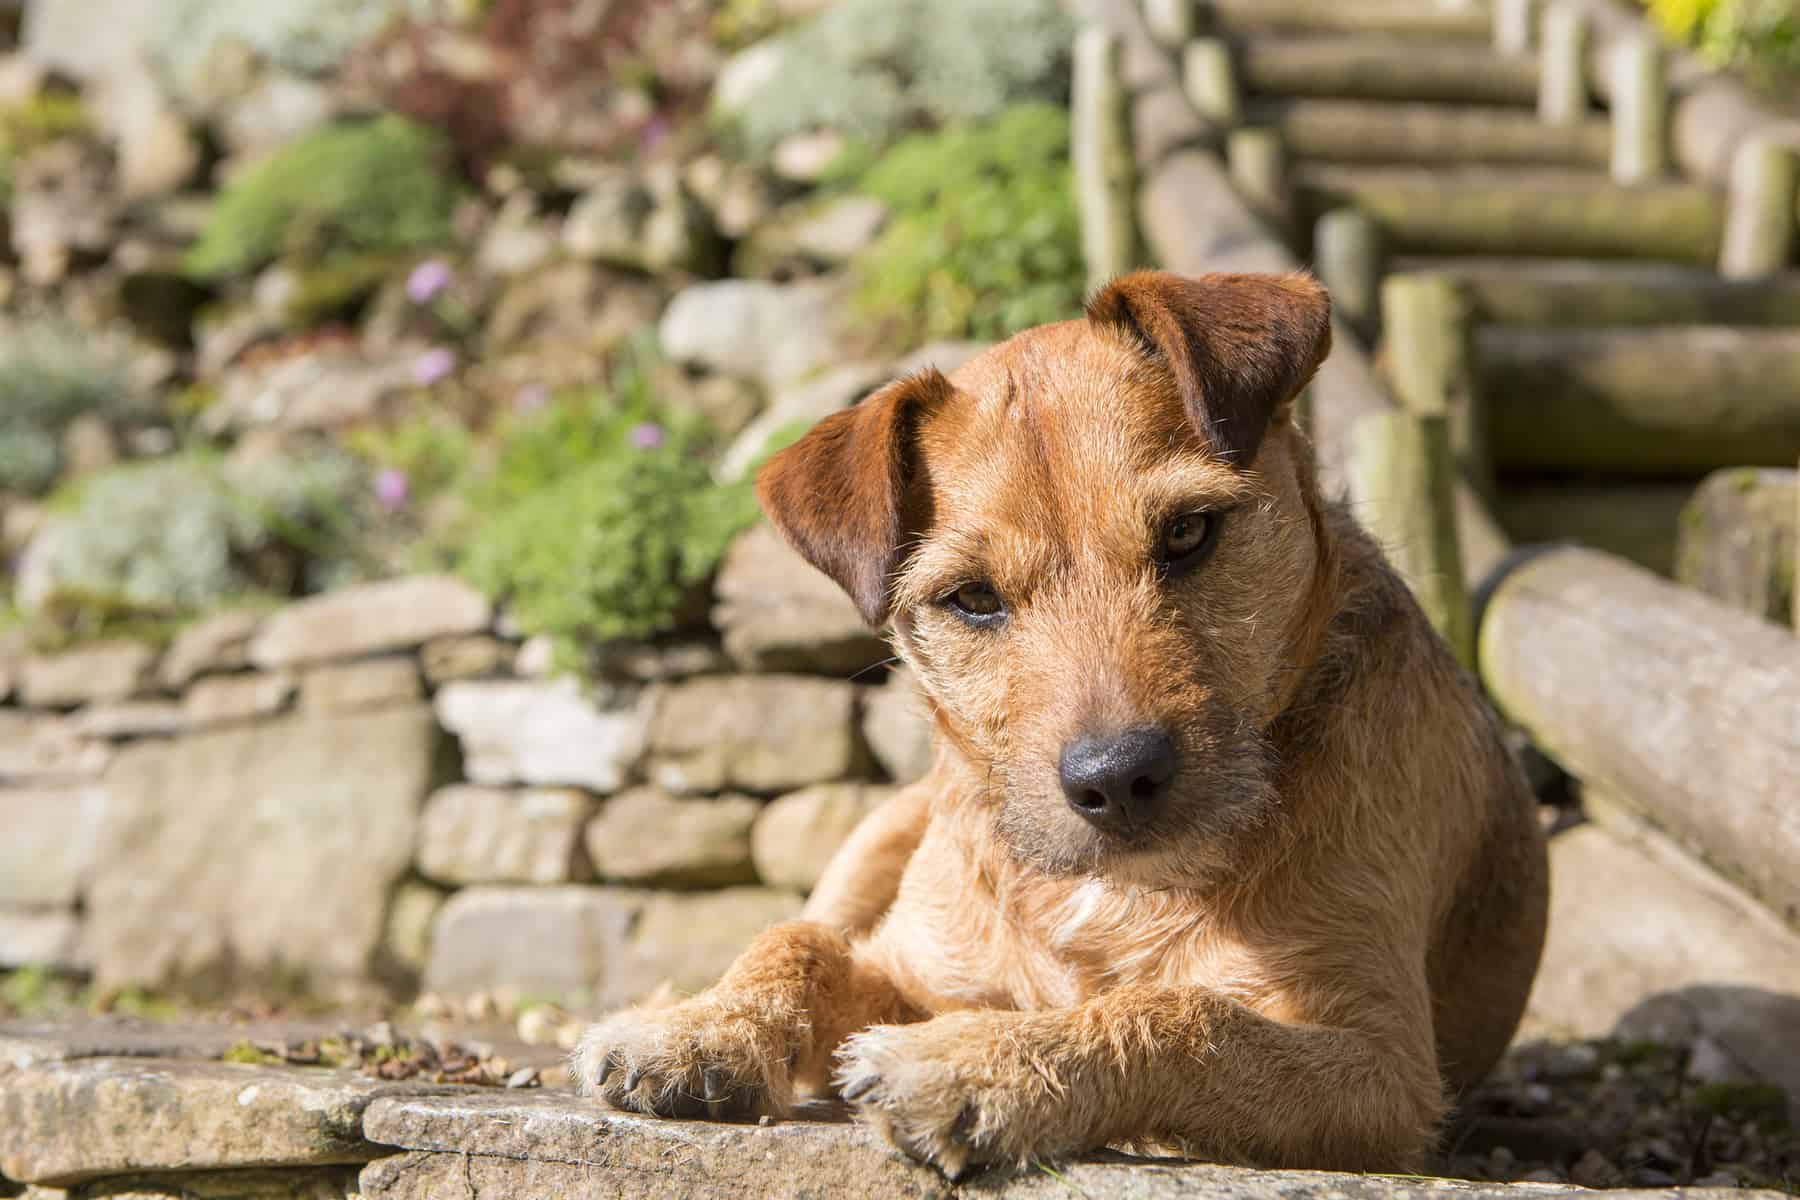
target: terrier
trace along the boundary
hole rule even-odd
[[[1309,276],[1142,274],[1106,285],[1078,320],[1027,330],[946,376],[922,371],[825,420],[764,468],[757,485],[765,511],[799,553],[845,588],[871,626],[886,624],[923,687],[938,738],[932,771],[868,818],[836,856],[799,920],[763,932],[714,988],[668,1007],[627,1010],[589,1029],[574,1059],[582,1087],[620,1109],[690,1118],[784,1114],[800,1095],[832,1090],[898,1148],[949,1173],[1119,1146],[1271,1167],[1409,1172],[1422,1163],[1451,1098],[1487,1073],[1515,1032],[1543,945],[1547,862],[1530,790],[1478,691],[1345,507],[1322,500],[1293,403],[1330,348],[1330,301]]]

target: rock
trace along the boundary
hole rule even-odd
[[[727,441],[737,436],[761,412],[763,401],[759,390],[753,383],[728,375],[701,375],[696,377],[678,368],[666,367],[657,372],[654,378],[655,393],[663,404],[675,411],[696,414],[703,418],[711,432],[720,439]]]
[[[478,678],[505,673],[511,669],[514,652],[513,646],[498,639],[484,635],[460,635],[433,639],[422,646],[420,652],[421,669],[428,684],[434,687],[456,680]]]
[[[112,1178],[70,1191],[28,1187],[20,1200],[353,1200],[357,1195],[357,1170],[351,1167],[269,1169],[189,1172]]]
[[[793,183],[812,184],[820,181],[844,152],[848,143],[842,135],[830,130],[791,134],[774,147],[770,157],[770,167],[778,177]]]
[[[80,479],[116,465],[120,456],[118,441],[109,423],[102,417],[93,413],[84,413],[70,421],[63,431],[61,452],[62,464],[61,481]]]
[[[712,887],[753,882],[756,876],[751,864],[750,831],[760,806],[748,797],[733,795],[699,798],[677,798],[655,787],[630,790],[608,800],[598,817],[588,824],[584,839],[589,858],[602,879],[635,885],[663,887]]]
[[[69,908],[80,900],[91,875],[107,809],[107,793],[99,787],[66,787],[62,788],[0,789],[0,827],[7,832],[0,839],[0,905]]]
[[[123,639],[93,643],[60,653],[28,656],[22,664],[19,690],[24,703],[34,707],[67,707],[91,702],[127,699],[141,690],[149,680],[157,659],[157,650],[149,644]]]
[[[561,348],[572,354],[603,353],[655,318],[661,307],[662,292],[654,283],[624,278],[584,261],[557,262],[510,280],[493,305],[484,333],[483,342],[494,351],[515,352],[533,351],[540,358],[548,348]],[[533,363],[536,381],[542,383],[542,363]]]
[[[766,794],[851,776],[863,762],[855,725],[855,689],[848,683],[794,676],[739,676],[696,679],[660,688],[650,726],[650,779],[674,792],[709,792],[731,787]]]
[[[372,1080],[349,1072],[151,1058],[94,1058],[29,1066],[12,1072],[0,1092],[0,1171],[10,1178],[30,1183],[66,1185],[132,1172],[361,1163],[381,1153],[362,1138],[363,1109],[376,1097],[445,1092],[447,1088]]]
[[[176,636],[163,657],[158,670],[158,680],[165,688],[180,689],[202,673],[232,671],[248,665],[247,646],[260,625],[262,614],[249,611],[227,611],[208,616],[185,628]]]
[[[139,700],[90,704],[77,711],[69,720],[73,728],[81,737],[104,739],[121,739],[146,736],[166,736],[182,731],[187,725],[182,703],[170,700]]]
[[[728,549],[714,583],[717,601],[711,617],[733,662],[746,671],[791,671],[850,676],[889,656],[889,646],[868,628],[847,595],[834,582],[795,554],[770,524],[758,524],[739,536]]]
[[[775,39],[767,39],[755,43],[733,54],[721,67],[714,81],[711,102],[714,113],[727,117],[738,114],[767,86],[775,81],[787,68],[785,46]]]
[[[29,907],[23,908],[0,905],[0,970],[33,967],[62,971],[85,971],[89,964],[82,945],[80,920],[73,911]]]
[[[595,669],[607,676],[643,682],[652,682],[723,673],[731,669],[730,661],[718,644],[706,638],[690,638],[651,643],[612,642],[598,649],[595,655]]]
[[[664,312],[658,329],[661,348],[673,360],[758,381],[770,391],[805,376],[841,356],[842,325],[848,308],[842,281],[827,279],[782,285],[752,280],[724,280],[693,285],[677,294]]]
[[[686,190],[673,168],[655,168],[641,178],[624,167],[605,167],[572,208],[563,229],[564,248],[576,257],[657,274],[672,271],[706,273],[716,268],[720,248],[704,209]]]
[[[244,721],[277,714],[286,708],[295,691],[295,681],[291,672],[281,670],[204,677],[194,682],[187,691],[182,702],[183,715],[188,726],[194,728]]]
[[[252,85],[217,111],[217,129],[221,143],[232,155],[259,156],[291,143],[331,122],[339,107],[331,89],[323,83],[281,70],[262,70]]]
[[[766,175],[752,165],[743,163],[727,163],[716,155],[704,155],[690,162],[685,171],[684,180],[692,193],[711,211],[713,224],[724,237],[734,240],[744,239],[767,218],[774,205],[774,187]]]
[[[547,635],[536,635],[526,639],[519,647],[514,660],[514,673],[525,679],[539,680],[551,677],[556,671],[556,641]]]
[[[78,781],[99,777],[111,757],[111,751],[102,743],[82,736],[75,720],[52,715],[0,710],[0,780],[37,782]]]
[[[425,575],[347,587],[295,603],[271,615],[248,646],[249,661],[261,667],[273,667],[407,649],[439,637],[483,632],[492,621],[492,606],[479,592],[451,576]]]
[[[865,696],[863,734],[877,761],[895,782],[908,783],[923,777],[930,768],[935,753],[932,721],[911,669],[903,666],[892,672],[885,686],[870,689]]]
[[[411,656],[389,656],[360,661],[316,667],[306,672],[301,683],[300,707],[306,711],[353,711],[415,701],[424,695],[418,668]]]
[[[631,930],[643,907],[642,894],[608,888],[565,886],[557,887],[472,887],[457,892],[445,903],[432,927],[429,958],[423,981],[426,991],[458,996],[505,986],[542,997],[564,998],[616,994],[613,975],[626,967]]]
[[[755,229],[733,254],[733,273],[742,276],[769,276],[798,273],[842,265],[873,243],[888,220],[888,208],[880,201],[867,196],[843,195],[786,210]]]
[[[285,430],[329,429],[374,417],[383,399],[416,386],[414,375],[419,350],[402,347],[375,353],[357,348],[323,347],[310,352],[256,364],[228,367],[219,381],[218,398],[203,411],[198,422],[203,433],[216,437],[264,426]],[[275,297],[284,313],[288,297]]]
[[[100,256],[110,248],[120,198],[110,188],[109,168],[97,149],[67,138],[44,145],[16,161],[12,168],[11,239],[27,282],[47,287],[61,282],[77,255]]]
[[[1196,112],[1179,86],[1168,85],[1156,88],[1135,98],[1131,105],[1132,144],[1140,170],[1148,170],[1178,149],[1216,140],[1216,134]]]
[[[766,409],[745,427],[723,454],[717,469],[719,477],[730,482],[744,478],[771,449],[776,440],[797,440],[797,436],[824,417],[850,406],[894,377],[887,366],[867,363],[852,363],[824,371],[778,391]]]
[[[1785,625],[1795,612],[1796,575],[1800,561],[1800,471],[1732,467],[1712,474],[1702,483],[1681,513],[1675,575],[1684,586],[1695,588],[1730,605]]]
[[[399,886],[389,907],[381,955],[389,963],[415,978],[424,971],[429,956],[431,928],[439,911],[450,894],[446,890],[418,880],[408,880]]]
[[[646,718],[640,706],[604,709],[583,696],[575,679],[567,678],[539,682],[507,681],[450,683],[438,692],[435,702],[440,721],[461,739],[466,775],[476,783],[583,787],[607,794],[622,786],[640,759],[645,743]]]
[[[798,918],[803,902],[795,893],[752,887],[738,887],[712,891],[684,893],[651,892],[637,923],[631,948],[632,983],[610,998],[622,1004],[667,984],[680,994],[697,993],[718,980],[755,936],[771,925]]]
[[[418,857],[419,870],[428,877],[449,884],[518,883],[548,884],[570,882],[577,879],[582,830],[594,810],[593,802],[581,792],[570,789],[501,789],[456,784],[433,793],[421,818]]]
[[[1748,1077],[1762,1078],[1800,1096],[1800,938],[1738,891],[1686,857],[1667,840],[1606,809],[1610,827],[1583,825],[1560,834],[1551,841],[1552,884],[1549,937],[1528,1008],[1526,1036],[1605,1036],[1687,1043],[1705,1035],[1738,1062]]]
[[[153,25],[160,0],[31,0],[26,4],[21,43],[29,60],[82,81],[98,77],[116,69],[134,54]]]
[[[134,58],[105,74],[88,94],[88,107],[98,130],[116,150],[119,189],[126,199],[135,201],[172,193],[192,179],[201,162],[201,147],[178,110],[169,100],[147,63]]]
[[[380,944],[389,894],[412,862],[419,808],[440,769],[444,744],[428,707],[416,705],[345,715],[307,715],[125,748],[105,776],[109,807],[88,893],[88,932],[100,985],[225,987],[230,981],[300,976],[317,986],[366,977]]]
[[[761,810],[752,832],[752,847],[757,876],[767,885],[804,891],[812,890],[830,859],[864,817],[891,797],[897,789],[888,786],[854,783],[818,785],[780,797]]]

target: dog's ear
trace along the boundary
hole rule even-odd
[[[764,511],[796,552],[843,587],[870,626],[879,626],[890,612],[889,585],[902,560],[907,531],[907,502],[913,434],[920,414],[949,395],[953,387],[940,372],[929,369],[887,385],[849,409],[829,415],[793,445],[775,455],[759,473],[755,488]]]
[[[1269,425],[1308,382],[1329,351],[1331,336],[1330,303],[1325,289],[1308,275],[1214,274],[1192,277],[1146,270],[1112,281],[1091,298],[1085,308],[1089,321],[1121,330],[1169,368],[1194,426],[1229,464],[1243,468],[1253,459]]]

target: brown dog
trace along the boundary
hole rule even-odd
[[[802,1090],[831,1086],[898,1147],[949,1172],[1124,1143],[1272,1166],[1404,1171],[1420,1163],[1451,1094],[1486,1073],[1511,1038],[1539,958],[1546,902],[1546,863],[1529,793],[1490,713],[1377,550],[1341,508],[1321,503],[1291,403],[1329,349],[1329,300],[1308,277],[1138,275],[1101,290],[1082,320],[1029,330],[946,377],[925,371],[831,418],[769,464],[758,482],[765,509],[799,552],[841,584],[873,625],[887,620],[929,698],[940,741],[932,773],[870,818],[836,858],[800,921],[767,930],[713,989],[667,1009],[625,1011],[588,1031],[576,1059],[582,1085],[620,1108],[691,1117],[784,1112]]]

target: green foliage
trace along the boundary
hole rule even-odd
[[[65,629],[100,633],[135,615],[170,619],[257,594],[286,595],[315,588],[357,566],[357,498],[364,491],[358,466],[344,455],[330,454],[233,464],[205,454],[191,453],[112,468],[55,497],[53,525],[32,544],[21,578],[21,603],[32,615]]]
[[[214,278],[249,272],[283,255],[295,255],[315,262],[431,247],[449,240],[456,189],[447,171],[448,153],[442,138],[432,131],[392,115],[369,121],[332,127],[304,137],[234,179],[218,198],[201,237],[188,255],[187,268],[198,277]]]
[[[916,135],[902,140],[860,175],[857,188],[888,203],[893,215],[879,239],[854,264],[860,283],[860,302],[871,316],[887,324],[896,341],[907,345],[934,338],[1000,338],[1036,324],[1067,318],[1079,312],[1085,280],[1068,157],[1069,122],[1065,111],[1046,104],[1016,107],[991,124]]]
[[[1645,0],[1655,20],[1673,39],[1696,46],[1704,56],[1715,63],[1740,67],[1748,70],[1759,83],[1774,83],[1785,79],[1789,88],[1800,74],[1800,13],[1791,0]]]
[[[398,15],[427,12],[438,6],[430,0],[230,0],[158,0],[150,36],[155,56],[182,81],[191,81],[204,71],[209,53],[222,41],[236,41],[282,66],[304,72],[327,72],[339,66],[347,54],[375,34]]]
[[[700,454],[706,430],[695,421],[663,411],[648,394],[643,372],[633,370],[617,381],[610,395],[567,398],[507,423],[494,464],[465,487],[466,511],[480,515],[459,567],[476,586],[505,603],[526,631],[550,635],[565,647],[610,639],[647,637],[679,626],[687,615],[697,587],[710,577],[732,537],[755,519],[756,506],[748,484],[718,485]]]
[[[818,16],[772,43],[780,49],[780,68],[731,116],[751,153],[766,154],[785,136],[822,128],[835,129],[854,139],[880,144],[921,125],[990,120],[1020,101],[1062,99],[1066,91],[1066,60],[1074,29],[1059,0],[840,0]]]
[[[60,466],[60,440],[63,429],[74,418],[90,412],[109,419],[127,415],[134,406],[128,395],[124,368],[117,358],[101,350],[92,336],[57,322],[38,321],[0,330],[0,489],[36,494],[53,482]]]

